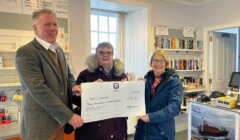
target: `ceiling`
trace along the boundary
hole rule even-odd
[[[191,6],[195,6],[207,4],[211,2],[216,1],[217,0],[162,0],[165,1],[172,2],[182,4]]]
[[[96,9],[106,10],[108,11],[125,12],[129,12],[141,9],[143,7],[141,7],[126,5],[114,2],[111,2],[111,0],[90,0],[91,8]],[[217,0],[161,0],[164,1],[171,2],[185,5],[192,6],[197,6],[210,3]]]
[[[127,5],[122,4],[114,2],[111,2],[107,0],[91,0],[91,8],[96,9],[98,9],[110,11],[123,12],[127,12],[125,13],[129,12],[134,11],[141,9],[141,7],[139,7]]]

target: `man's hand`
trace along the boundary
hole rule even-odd
[[[82,91],[81,88],[81,86],[80,85],[76,85],[72,87],[72,89],[73,95],[78,96],[80,96]]]
[[[84,123],[83,119],[81,118],[82,117],[76,114],[74,114],[68,123],[72,125],[74,128],[75,129],[82,126]]]
[[[146,123],[150,121],[148,114],[147,114],[140,116],[140,119],[145,122],[146,122]]]

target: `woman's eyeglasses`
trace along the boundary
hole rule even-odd
[[[99,51],[98,54],[102,56],[109,56],[113,54],[113,52],[109,52]]]
[[[153,59],[152,63],[157,64],[158,63],[162,64],[166,62],[164,61],[166,60],[162,59],[157,60],[159,59]]]

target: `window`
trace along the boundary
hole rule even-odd
[[[118,14],[113,12],[99,11],[92,10],[91,13],[91,53],[95,53],[95,50],[98,44],[98,43],[105,42],[109,42],[113,45],[114,51],[114,57],[118,57],[118,18]]]

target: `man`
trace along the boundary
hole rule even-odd
[[[21,119],[21,135],[24,140],[63,140],[64,132],[64,126],[67,122],[75,128],[81,127],[83,124],[82,118],[78,115],[73,113],[67,106],[71,104],[68,93],[67,92],[69,89],[73,91],[74,95],[80,96],[81,89],[80,86],[76,85],[74,78],[68,66],[62,49],[58,47],[56,41],[58,30],[56,15],[52,10],[46,9],[41,9],[33,12],[32,18],[33,22],[33,29],[36,37],[30,42],[17,50],[16,57],[16,66],[20,79],[22,87],[22,92],[24,97],[22,106]]]

